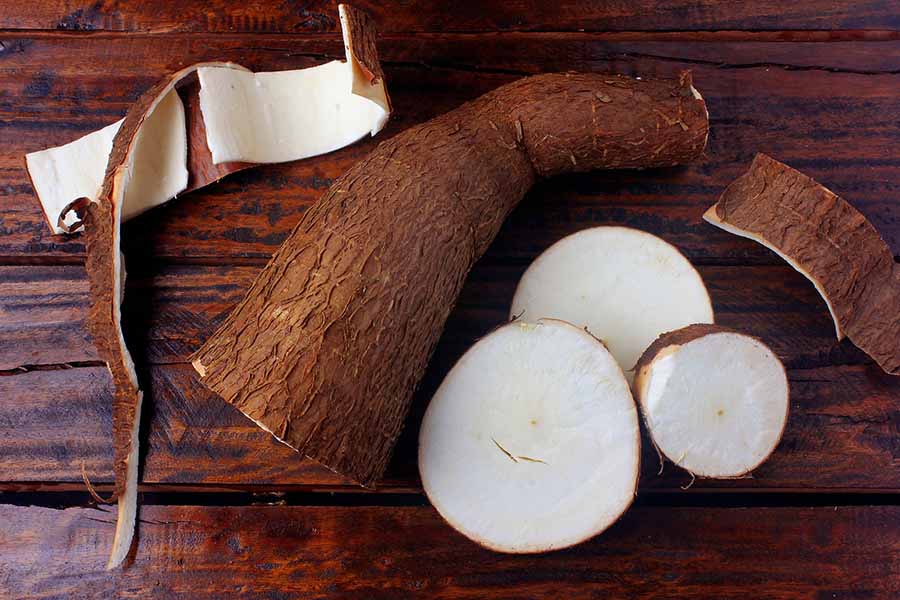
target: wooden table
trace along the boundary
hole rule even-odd
[[[6,3],[0,11],[0,555],[0,597],[377,598],[782,597],[900,597],[900,380],[885,375],[848,342],[838,343],[824,304],[810,283],[765,249],[702,223],[700,215],[761,150],[800,169],[842,194],[871,219],[895,251],[900,250],[900,3],[885,1],[726,2],[673,0],[621,2],[479,2],[410,0],[389,8],[368,0],[357,3],[375,14],[396,114],[384,138],[524,74],[567,69],[666,77],[689,68],[710,109],[712,130],[705,159],[689,167],[647,172],[596,173],[544,181],[516,210],[471,276],[440,344],[386,478],[376,493],[364,492],[287,449],[199,384],[185,358],[222,322],[269,256],[330,182],[376,145],[372,139],[325,157],[242,172],[145,215],[123,229],[129,274],[124,314],[127,336],[148,393],[142,438],[143,464],[139,542],[124,571],[103,572],[113,533],[114,509],[93,504],[82,481],[82,467],[102,492],[112,489],[110,380],[85,330],[87,291],[82,237],[50,236],[24,170],[24,153],[65,142],[119,119],[139,94],[169,71],[200,60],[231,59],[259,71],[306,67],[343,55],[333,2],[186,0],[180,2],[34,0]],[[658,461],[648,443],[637,504],[605,534],[576,548],[541,556],[504,556],[481,549],[446,527],[421,494],[415,468],[415,438],[424,405],[448,368],[473,340],[504,320],[516,281],[532,258],[563,235],[604,223],[644,228],[674,243],[698,266],[711,291],[719,321],[764,338],[785,361],[792,389],[790,422],[776,454],[747,480],[694,482],[671,464],[657,477]]]

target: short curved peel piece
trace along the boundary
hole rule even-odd
[[[763,154],[757,154],[749,170],[728,186],[717,203],[704,214],[705,220],[729,232],[755,241],[771,249],[812,282],[827,304],[833,318],[838,339],[846,336],[876,361],[885,372],[900,376],[900,268],[887,244],[868,220],[847,202],[809,177]]]

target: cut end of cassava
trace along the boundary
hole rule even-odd
[[[476,343],[451,370],[431,401],[422,424],[419,442],[419,468],[424,488],[433,505],[450,525],[477,543],[496,551],[512,553],[537,553],[568,547],[602,532],[625,512],[635,495],[639,469],[640,441],[636,408],[622,370],[601,343],[581,329],[558,320],[542,320],[536,323],[514,322],[501,327]]]
[[[716,325],[693,325],[663,335],[650,346],[640,360],[634,384],[635,393],[651,438],[660,452],[674,463],[699,477],[732,478],[747,474],[769,457],[781,439],[789,410],[789,387],[783,365],[768,347],[755,338]]]
[[[717,203],[704,214],[704,220],[729,232],[755,241],[771,249],[811,281],[825,301],[833,320],[838,339],[847,337],[868,354],[889,374],[900,376],[900,266],[895,262],[890,248],[867,219],[843,199],[805,175],[763,154],[758,154],[748,171],[728,186]]]
[[[714,319],[711,301],[700,275],[676,248],[658,237],[636,229],[604,226],[585,230],[564,238],[549,248],[532,263],[520,281],[511,306],[510,316],[531,320],[547,317],[561,319],[587,329],[607,346],[630,380],[633,376],[632,369],[643,352],[660,334],[695,323],[712,323]]]

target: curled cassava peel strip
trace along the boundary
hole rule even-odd
[[[705,220],[731,233],[751,239],[771,249],[812,282],[827,304],[834,322],[838,340],[847,337],[876,361],[885,372],[900,376],[900,269],[888,246],[871,223],[846,201],[807,176],[763,154],[757,154],[749,170],[728,186],[717,203],[704,213]]]
[[[129,551],[134,533],[137,499],[138,435],[142,397],[133,362],[122,335],[121,314],[125,274],[120,246],[122,222],[131,214],[163,202],[181,191],[195,189],[252,164],[238,161],[216,162],[209,147],[197,73],[207,69],[241,75],[251,73],[239,65],[211,61],[182,69],[159,83],[138,100],[122,122],[114,139],[102,188],[95,200],[78,202],[84,221],[87,253],[86,266],[91,288],[91,302],[88,324],[100,356],[107,364],[115,386],[113,405],[114,466],[118,503],[118,521],[108,568],[120,566]],[[385,103],[389,107],[383,84],[371,74],[380,72],[372,43],[364,48],[371,54],[351,56],[352,38],[373,40],[372,21],[361,13],[341,4],[342,23],[346,19],[345,39],[350,62],[333,64],[344,65],[346,74],[357,71],[368,79],[353,85],[378,87]],[[348,96],[352,78],[348,76],[343,81]],[[365,133],[376,132],[372,127],[367,127]],[[363,71],[357,63],[369,66]]]
[[[682,164],[700,156],[709,130],[706,109],[687,73],[675,81],[638,80],[614,75],[563,73],[527,77],[499,88],[444,115],[390,138],[336,181],[309,211],[263,270],[229,318],[192,358],[203,383],[288,445],[362,485],[371,485],[383,474],[413,394],[469,270],[493,240],[505,218],[539,177],[604,168],[642,168]]]
[[[368,14],[345,5],[339,5],[346,61],[335,61],[300,70],[254,73],[234,63],[210,63],[192,66],[152,115],[148,115],[148,129],[155,133],[139,144],[135,168],[143,170],[149,183],[136,183],[135,188],[144,192],[126,198],[121,216],[124,221],[167,201],[179,193],[196,189],[253,163],[272,163],[296,160],[329,152],[381,131],[387,121],[391,108],[375,46],[375,26]],[[86,203],[98,197],[114,141],[123,120],[67,144],[26,155],[26,167],[48,224],[54,233],[73,233],[81,227]],[[192,150],[189,168],[185,170],[184,152],[188,144]],[[184,141],[186,126],[194,134]]]

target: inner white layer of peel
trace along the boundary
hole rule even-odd
[[[609,351],[582,330],[561,321],[548,320],[533,324],[517,322],[501,327],[475,344],[452,369],[431,401],[422,424],[419,443],[419,467],[424,488],[433,505],[452,526],[476,542],[497,551],[519,553],[547,551],[572,545],[603,531],[625,511],[633,499],[638,475],[640,446],[637,412],[626,380]]]
[[[723,332],[704,335],[683,345],[667,347],[640,372],[636,384],[636,393],[651,436],[660,451],[673,462],[698,476],[713,477],[735,477],[748,473],[769,456],[781,438],[788,414],[788,384],[783,366],[768,348],[753,338],[733,333]]]
[[[200,104],[207,130],[207,141],[215,163],[234,161],[269,163],[289,161],[330,152],[355,142],[367,135],[374,135],[385,125],[388,113],[376,103],[352,93],[352,70],[348,62],[334,61],[313,68],[294,71],[256,73],[224,68],[202,68],[198,70],[201,87]]]
[[[229,162],[270,163],[297,160],[330,152],[353,143],[367,135],[375,135],[384,127],[389,115],[389,104],[383,81],[363,81],[361,68],[351,51],[343,6],[341,12],[347,59],[300,70],[260,73],[224,66],[198,68],[200,87],[200,103],[206,129],[207,143],[215,163]],[[167,201],[187,187],[187,141],[183,104],[173,88],[140,128],[142,137],[134,151],[140,158],[134,162],[136,184],[131,187],[123,208],[123,219],[128,219]],[[68,232],[58,225],[58,219],[69,204],[82,197],[95,200],[99,195],[114,138],[122,122],[117,122],[65,145],[27,154],[26,165],[50,228],[57,234]],[[77,218],[71,212],[66,215],[66,224],[71,226]]]
[[[26,164],[34,189],[40,200],[46,219],[55,234],[66,232],[56,224],[66,206],[73,201],[82,197],[93,199],[97,197],[100,191],[114,138],[124,119],[64,145],[35,152],[26,155]],[[74,213],[68,213],[66,223],[71,226],[76,220]]]
[[[631,381],[633,374],[631,370],[644,351],[660,334],[696,323],[713,323],[714,316],[710,298],[701,277],[686,258],[672,245],[646,232],[624,227],[595,227],[566,237],[549,248],[535,260],[522,277],[513,299],[510,315],[528,320],[543,318],[558,318],[587,329],[603,341]]]

